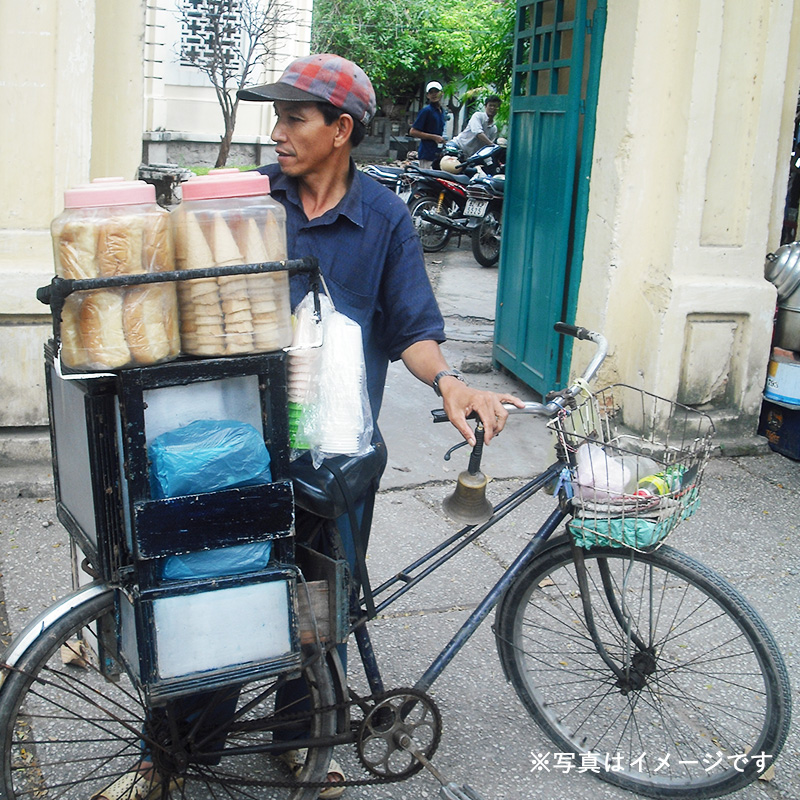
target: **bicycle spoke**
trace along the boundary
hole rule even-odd
[[[755,767],[735,770],[728,756],[749,753],[751,748],[781,747],[789,721],[781,705],[789,702],[785,670],[775,672],[777,650],[757,616],[725,583],[691,560],[664,547],[654,553],[632,555],[627,551],[599,547],[584,553],[586,597],[581,596],[571,549],[565,542],[545,553],[507,593],[498,611],[497,640],[503,662],[524,705],[562,751],[615,761],[615,767],[599,771],[599,777],[639,793],[656,797],[713,797],[757,778]],[[775,682],[782,686],[778,695],[771,688]],[[591,618],[583,610],[588,602]]]

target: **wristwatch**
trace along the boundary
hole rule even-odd
[[[432,382],[432,386],[437,396],[442,397],[438,382],[444,377],[450,376],[455,378],[463,383],[465,383],[463,376],[457,370],[442,370],[434,378]]]

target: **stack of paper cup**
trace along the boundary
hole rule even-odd
[[[315,321],[309,308],[301,307],[298,311],[292,346],[288,356],[288,384],[287,391],[290,444],[293,449],[308,449],[308,444],[302,433],[301,423],[304,411],[313,397],[318,376],[321,338],[321,325]]]
[[[357,453],[365,423],[363,403],[365,376],[360,326],[337,313],[326,321],[324,350],[325,354],[320,371],[320,383],[325,395],[319,398],[318,414],[319,446],[322,452],[334,454]]]

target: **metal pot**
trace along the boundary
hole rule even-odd
[[[800,285],[800,241],[780,246],[775,252],[768,255],[765,262],[764,273],[766,279],[774,284],[777,290],[779,303],[791,296]]]
[[[777,317],[775,325],[775,344],[779,347],[793,351],[800,351],[800,282],[791,294],[779,303]]]

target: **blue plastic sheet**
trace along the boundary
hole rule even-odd
[[[162,576],[165,580],[180,580],[217,577],[242,574],[266,568],[270,558],[272,542],[248,543],[210,550],[171,556],[165,560]]]
[[[253,426],[239,421],[225,420],[196,420],[188,425],[162,434],[154,439],[148,449],[151,466],[151,489],[154,499],[215,491],[223,489],[271,482],[270,457],[262,436]]]

